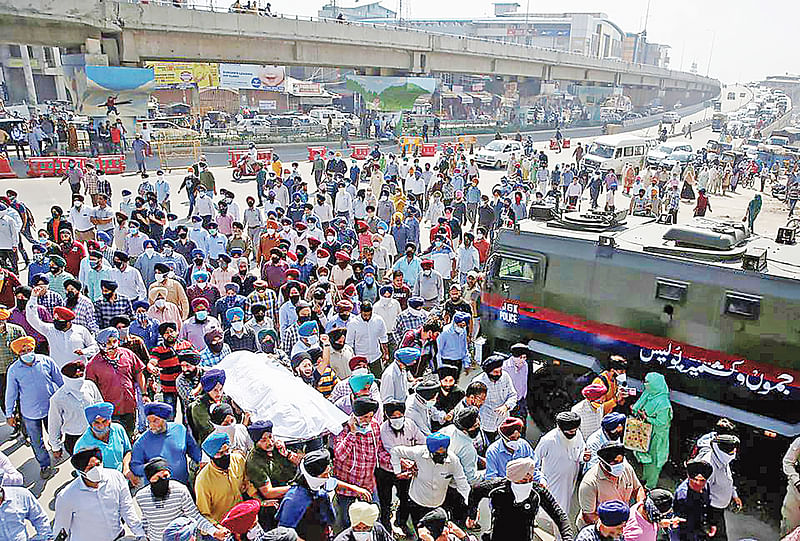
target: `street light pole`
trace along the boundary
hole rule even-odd
[[[712,34],[712,41],[710,49],[708,62],[707,67],[706,77],[708,77],[709,76],[710,66],[712,58],[714,46],[716,31]]]

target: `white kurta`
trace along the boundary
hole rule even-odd
[[[584,448],[584,441],[580,432],[571,440],[567,439],[559,429],[555,428],[543,436],[536,447],[535,452],[541,459],[541,471],[543,476],[547,481],[547,486],[549,490],[568,517],[571,516],[570,506],[575,488]]]

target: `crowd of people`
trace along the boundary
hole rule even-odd
[[[528,439],[528,373],[535,354],[523,343],[485,356],[480,346],[480,298],[491,233],[517,210],[522,194],[495,189],[491,197],[478,188],[478,168],[460,151],[430,163],[384,154],[376,147],[363,167],[336,154],[312,165],[316,192],[310,194],[296,163],[285,169],[278,159],[259,165],[255,191],[240,207],[233,192],[220,187],[204,159],[188,169],[183,185],[190,200],[189,223],[180,223],[164,175],[143,176],[135,195],[124,189],[115,202],[109,183],[90,166],[68,178],[72,196],[68,212],[55,205],[48,220],[39,224],[12,189],[0,198],[0,224],[15,224],[1,248],[0,378],[7,421],[31,446],[44,481],[67,456],[76,476],[56,496],[52,526],[8,458],[0,453],[0,531],[12,541],[27,539],[27,520],[43,540],[65,532],[70,541],[111,541],[127,530],[147,541],[205,539],[384,541],[401,538],[443,541],[474,539],[480,530],[479,504],[488,498],[491,523],[484,540],[532,539],[539,509],[550,519],[547,527],[562,539],[654,541],[661,530],[677,541],[726,539],[724,509],[741,506],[730,467],[740,443],[729,420],[698,440],[691,457],[671,457],[685,464],[685,478],[673,493],[660,486],[661,471],[668,459],[672,409],[664,376],[648,373],[640,397],[626,386],[626,359],[612,355],[606,370],[586,384],[572,409],[560,412],[535,446]],[[248,352],[264,363],[288,371],[348,417],[340,431],[301,441],[285,441],[273,433],[274,419],[255,419],[227,395],[221,362],[233,352]],[[651,426],[650,445],[631,454],[623,444],[623,433],[630,419]],[[20,234],[36,230],[25,281],[18,277]],[[548,171],[544,152],[536,160],[533,179]]]

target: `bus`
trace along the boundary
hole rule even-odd
[[[723,113],[715,113],[712,118],[712,122],[711,126],[713,132],[720,132],[723,128],[727,122],[727,116]]]

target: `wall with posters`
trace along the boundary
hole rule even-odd
[[[286,81],[285,67],[281,66],[240,64],[224,64],[219,64],[220,87],[239,90],[242,89],[256,89],[280,92],[285,91]]]
[[[395,77],[363,76],[347,75],[347,88],[359,94],[363,100],[367,109],[383,111],[398,111],[411,110],[417,98],[432,95],[436,89],[437,82],[436,78],[416,77]]]
[[[140,68],[97,66],[65,66],[65,77],[77,113],[94,117],[105,116],[111,113],[126,117],[146,116],[149,97],[154,88],[154,72],[152,68]]]
[[[215,63],[192,63],[170,62],[147,62],[146,67],[154,68],[155,88],[159,89],[170,88],[181,88],[193,86],[201,89],[220,87],[219,65]]]

